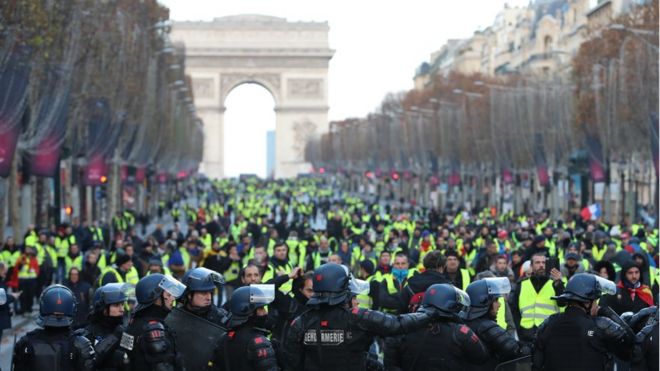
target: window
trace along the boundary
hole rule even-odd
[[[545,36],[544,41],[544,52],[547,53],[551,52],[552,48],[552,41],[553,43],[552,37],[548,35],[549,36]]]

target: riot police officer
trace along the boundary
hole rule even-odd
[[[207,268],[200,267],[187,271],[182,279],[182,283],[186,286],[186,290],[180,301],[181,303],[180,308],[188,312],[203,318],[224,328],[228,319],[228,314],[226,310],[213,304],[213,295],[216,288],[221,292],[224,281],[223,277],[218,273]]]
[[[171,330],[163,321],[171,310],[175,299],[179,298],[185,290],[185,286],[171,277],[156,273],[146,276],[138,282],[135,291],[138,304],[135,308],[130,322],[120,341],[120,346],[128,352],[132,370],[151,370],[166,371],[183,369],[182,363],[177,353],[176,342]]]
[[[568,306],[564,312],[550,316],[540,327],[534,346],[532,361],[534,370],[554,370],[577,369],[604,370],[608,364],[610,352],[624,360],[630,359],[634,339],[634,335],[626,323],[609,308],[599,308],[596,303],[599,297],[604,294],[613,294],[617,291],[614,283],[598,276],[591,274],[581,273],[573,276],[568,283],[563,294],[553,298],[567,302]]]
[[[111,283],[98,288],[94,294],[92,312],[90,315],[90,324],[85,328],[75,332],[84,336],[93,343],[96,354],[96,361],[97,369],[102,370],[129,370],[129,362],[128,355],[125,350],[119,347],[119,344],[125,329],[125,317],[124,313],[126,302],[128,297],[126,293],[127,288],[127,284]]]
[[[206,268],[196,268],[187,272],[181,282],[187,287],[181,299],[181,304],[168,315],[164,322],[173,330],[177,346],[177,351],[181,356],[185,368],[189,370],[198,370],[206,367],[208,361],[212,356],[213,347],[208,345],[216,344],[226,331],[227,319],[227,310],[216,307],[212,302],[214,290],[218,288],[221,292],[223,280],[220,274]]]
[[[657,371],[659,367],[659,350],[660,348],[658,340],[659,327],[658,312],[657,307],[653,315],[646,321],[645,326],[636,334],[636,342],[633,355],[633,370],[648,370]]]
[[[469,296],[463,291],[450,284],[434,284],[425,291],[421,307],[429,313],[436,313],[436,318],[429,326],[407,335],[386,339],[385,365],[388,370],[464,370],[469,363],[476,364],[484,364],[488,359],[489,355],[485,346],[474,332],[466,325],[462,323],[462,319],[466,318],[470,304]]]
[[[432,318],[429,314],[421,312],[396,316],[357,307],[350,308],[351,292],[349,286],[350,276],[346,269],[336,263],[327,263],[314,270],[313,284],[314,294],[307,304],[309,310],[293,320],[285,342],[287,366],[295,370],[365,370],[366,366],[367,353],[376,335],[389,336],[417,330],[428,324]]]
[[[496,322],[497,314],[504,310],[499,299],[511,291],[511,285],[508,277],[499,277],[497,278],[486,278],[473,282],[468,286],[466,291],[470,299],[470,307],[467,319],[467,324],[477,335],[486,346],[491,356],[487,362],[481,365],[469,365],[467,369],[476,370],[493,370],[501,362],[530,355],[532,350],[528,347],[520,344],[504,329]]]
[[[229,303],[230,313],[229,332],[222,337],[214,353],[214,357],[209,364],[211,370],[234,371],[279,371],[276,355],[270,341],[266,336],[269,331],[265,329],[267,318],[267,311],[265,307],[275,299],[275,285],[250,285],[235,289]]]
[[[37,325],[43,328],[29,332],[18,341],[14,347],[13,364],[13,370],[19,371],[46,370],[95,370],[95,356],[93,346],[87,338],[75,334],[70,330],[76,311],[76,303],[72,292],[63,285],[51,285],[44,290],[40,297],[40,311],[37,321]]]

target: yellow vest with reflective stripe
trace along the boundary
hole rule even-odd
[[[399,292],[399,290],[396,285],[395,282],[394,276],[391,272],[382,276],[382,280],[386,281],[388,292],[391,296]],[[408,279],[415,275],[415,274],[419,272],[415,269],[409,269],[406,279]],[[401,287],[403,288],[405,286],[406,282],[405,281]]]
[[[470,283],[470,275],[468,269],[460,269],[461,274],[462,278],[462,290],[465,291]]]
[[[64,259],[65,261],[65,265],[66,269],[65,273],[67,278],[69,278],[69,272],[72,267],[75,267],[82,271],[82,262],[83,256],[84,255],[80,254],[73,258],[73,259],[68,255],[66,255]]]
[[[271,279],[275,277],[281,273],[288,275],[293,271],[291,264],[287,263],[284,267],[280,266],[276,269],[273,264],[269,264],[267,269],[264,273],[262,278],[262,282],[266,282]],[[292,291],[292,285],[291,280],[289,280],[280,286],[280,291],[285,294],[287,294]],[[226,275],[224,280],[227,280]]]
[[[124,283],[124,280],[121,275],[114,267],[110,266],[105,269],[103,273],[99,276],[98,281],[98,286],[100,287],[103,285],[102,282],[106,274],[110,273],[115,275],[116,281],[118,283]]]
[[[607,246],[605,244],[604,246],[600,248],[596,245],[595,244],[592,248],[592,255],[595,261],[601,261],[604,255],[607,250]]]
[[[33,279],[37,278],[37,272],[33,269],[31,267],[29,261],[26,263],[21,265],[21,267],[18,273],[18,278],[21,279]]]
[[[201,241],[204,246],[205,250],[211,249],[213,240],[211,235],[207,233],[206,235],[200,238]]]
[[[356,296],[356,298],[358,302],[358,306],[361,308],[368,309],[372,309],[373,305],[373,301],[372,297],[368,294],[360,294]],[[375,276],[371,276],[366,279],[367,282],[371,282]]]
[[[506,305],[505,298],[503,297],[499,297],[497,302],[501,303],[496,316],[496,321],[499,326],[505,330],[507,329],[507,325],[505,317],[506,310],[505,305]]]
[[[553,281],[549,279],[544,285],[539,293],[537,293],[529,278],[521,282],[521,289],[519,299],[519,308],[521,317],[520,326],[526,329],[531,329],[536,326],[539,327],[550,315],[561,312],[558,305],[551,297],[555,295],[555,291],[552,285]]]
[[[131,267],[127,273],[126,271],[126,282],[133,285],[137,285],[137,284],[139,280],[139,276],[136,268],[135,267]]]
[[[222,274],[224,274],[224,278],[226,282],[230,282],[235,280],[239,277],[239,273],[241,268],[240,263],[239,261],[233,261],[230,265],[228,269]]]

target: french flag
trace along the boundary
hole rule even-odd
[[[585,220],[596,220],[602,216],[600,204],[596,203],[582,209],[580,213],[581,217]]]

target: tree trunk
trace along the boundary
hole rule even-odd
[[[19,155],[14,155],[9,178],[9,213],[10,223],[12,230],[12,235],[18,240],[15,242],[19,243],[18,238],[21,230],[19,201],[20,191],[18,181],[18,167]]]

